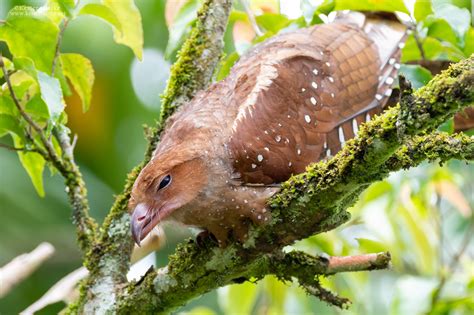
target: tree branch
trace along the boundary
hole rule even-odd
[[[269,201],[272,212],[272,222],[259,228],[252,227],[247,241],[244,245],[232,244],[223,250],[210,244],[204,248],[198,248],[193,241],[178,246],[175,254],[170,257],[168,267],[147,274],[139,283],[130,283],[118,297],[118,310],[123,311],[154,312],[169,311],[184,304],[189,300],[219,287],[238,282],[243,278],[264,277],[268,256],[294,241],[335,228],[351,218],[346,209],[355,203],[360,193],[372,183],[387,177],[390,172],[405,167],[415,166],[425,159],[438,158],[445,160],[452,157],[467,157],[460,151],[467,147],[472,151],[472,139],[461,135],[450,137],[444,134],[435,134],[431,136],[416,136],[427,131],[431,131],[458,111],[473,104],[474,98],[474,56],[450,67],[450,69],[435,77],[429,84],[413,93],[406,90],[402,95],[402,104],[391,108],[362,127],[357,138],[347,142],[344,148],[332,159],[314,164],[307,168],[307,172],[293,177],[282,185],[282,190]],[[453,139],[460,142],[460,146],[454,149],[453,154],[449,153],[448,146]],[[441,151],[436,149],[437,144],[442,144]],[[425,143],[425,149],[416,146]],[[322,291],[313,286],[313,290]]]
[[[159,136],[164,128],[164,122],[180,106],[191,100],[197,91],[204,89],[210,84],[214,70],[220,59],[223,43],[223,38],[232,4],[232,0],[205,0],[198,12],[197,21],[188,39],[183,45],[179,53],[177,62],[173,65],[167,87],[162,96],[161,115],[156,127],[148,130],[147,136],[149,143],[143,163],[138,166],[130,172],[123,192],[116,199],[114,204],[101,229],[103,231],[96,246],[89,252],[85,261],[85,265],[90,271],[90,275],[83,287],[81,296],[76,304],[70,306],[69,311],[91,313],[111,311],[117,307],[114,303],[117,296],[126,283],[126,274],[129,268],[131,252],[133,245],[129,225],[130,217],[127,210],[128,202],[133,184],[142,167],[148,162],[159,140]]]

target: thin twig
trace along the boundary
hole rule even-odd
[[[431,300],[431,312],[435,309],[437,302],[438,302],[444,287],[452,275],[455,269],[459,263],[460,258],[464,253],[468,246],[471,240],[474,233],[474,221],[471,220],[470,224],[469,229],[464,236],[463,240],[459,249],[457,253],[453,256],[448,268],[447,272],[441,276],[440,281],[438,285],[435,290]]]
[[[58,34],[57,42],[56,44],[55,53],[52,64],[52,70],[51,72],[53,77],[54,77],[56,68],[57,60],[59,56],[60,52],[60,48],[62,40],[63,35],[68,25],[69,21],[68,19],[63,19],[62,24],[62,25]]]
[[[262,30],[261,30],[256,21],[255,16],[249,5],[247,0],[240,0],[240,1],[244,8],[246,12],[250,22],[257,36],[262,36],[263,34]]]
[[[413,35],[415,40],[415,42],[420,52],[421,58],[421,60],[426,61],[426,56],[423,48],[421,39],[419,36],[418,30],[417,30],[415,26],[412,31],[413,31]]]
[[[33,152],[39,153],[42,154],[40,153],[42,152],[37,149],[32,148],[20,147],[11,146],[6,144],[0,143],[0,148],[4,148],[11,151],[16,151]]]

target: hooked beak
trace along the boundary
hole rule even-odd
[[[151,212],[149,207],[143,203],[139,203],[135,208],[132,215],[131,220],[131,230],[132,236],[136,244],[139,246],[141,242],[149,233],[158,222],[151,222],[156,220],[152,220],[153,218],[152,212]]]

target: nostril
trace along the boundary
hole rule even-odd
[[[137,220],[139,221],[139,222],[144,220],[146,217],[145,215],[144,215],[140,217],[139,216]]]

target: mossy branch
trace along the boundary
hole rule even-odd
[[[305,173],[294,176],[282,185],[282,189],[269,202],[272,212],[271,224],[252,229],[248,241],[242,245],[235,243],[222,250],[211,244],[201,249],[192,241],[178,246],[167,267],[156,271],[151,271],[138,283],[133,283],[124,288],[118,299],[118,309],[124,312],[130,311],[149,312],[170,311],[184,304],[188,301],[213,289],[254,277],[259,278],[275,272],[269,266],[268,259],[281,251],[282,247],[309,236],[333,229],[350,219],[350,215],[346,210],[355,203],[360,193],[372,183],[387,177],[390,172],[417,165],[425,160],[436,160],[445,161],[451,158],[472,159],[473,138],[463,135],[448,135],[441,133],[426,135],[458,111],[473,104],[474,98],[474,56],[451,66],[448,70],[437,76],[426,86],[414,92],[402,93],[402,104],[391,108],[362,127],[357,138],[347,142],[345,146],[334,158],[311,165]],[[340,306],[348,302],[334,296],[310,280],[311,283],[303,283],[307,290],[329,302]],[[332,270],[337,272],[345,264],[340,264]],[[388,256],[382,257],[382,262],[387,262]]]
[[[132,186],[141,169],[149,160],[159,140],[159,135],[163,130],[165,121],[178,107],[192,99],[196,92],[205,88],[210,84],[214,70],[220,60],[223,44],[223,38],[232,4],[232,0],[205,0],[199,9],[196,23],[192,30],[190,35],[178,54],[177,62],[173,65],[167,87],[162,97],[161,115],[156,127],[147,129],[147,136],[149,144],[145,154],[144,161],[129,173],[124,190],[117,198],[101,228],[101,233],[93,247],[89,252],[84,263],[91,273],[88,278],[82,285],[80,299],[68,309],[68,313],[100,313],[116,311],[115,301],[120,290],[127,282],[126,275],[129,268],[133,242],[130,235],[129,216],[127,209],[128,202]]]

